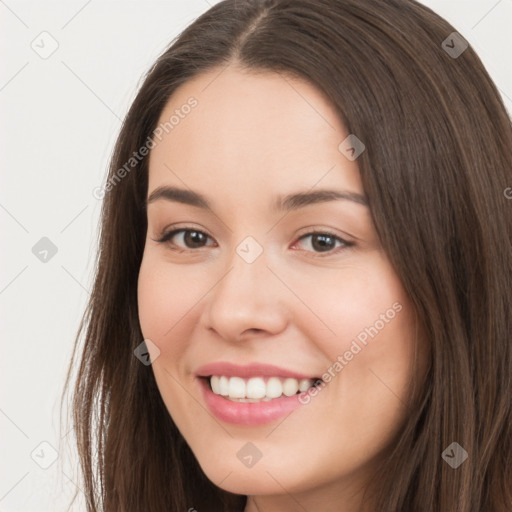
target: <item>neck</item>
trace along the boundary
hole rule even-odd
[[[248,496],[246,506],[243,512],[303,512],[306,510],[314,510],[317,512],[325,512],[332,511],[335,503],[337,512],[364,512],[369,509],[362,509],[362,495],[363,491],[359,488],[352,487],[343,489],[338,488],[334,492],[325,488],[297,493],[291,493],[285,490],[283,494],[277,495],[268,495]]]

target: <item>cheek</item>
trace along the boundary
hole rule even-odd
[[[140,325],[144,338],[149,338],[158,345],[162,354],[179,352],[183,347],[179,343],[179,338],[175,335],[186,323],[199,299],[204,293],[204,286],[199,279],[193,279],[182,269],[171,269],[163,262],[158,261],[150,255],[145,254],[140,269],[138,283],[138,304]],[[177,341],[174,343],[161,343],[170,336]]]
[[[351,420],[346,417],[346,411],[358,411],[367,421],[362,423],[369,429],[366,433],[368,442],[373,437],[372,426],[377,422],[382,425],[381,435],[385,435],[386,427],[390,432],[402,421],[403,405],[408,399],[409,384],[413,374],[413,366],[416,348],[414,310],[395,272],[384,258],[376,253],[364,264],[347,266],[328,275],[317,274],[316,279],[310,278],[296,282],[297,295],[308,298],[307,305],[316,317],[295,315],[300,327],[325,355],[324,379],[330,392],[323,393],[326,410],[331,414],[340,414],[339,424],[343,424],[349,433],[363,435],[364,428],[355,417]]]
[[[327,270],[323,268],[298,276],[291,273],[285,276],[286,281],[303,302],[296,311],[294,322],[300,323],[300,328],[317,345],[330,361],[335,362],[338,355],[353,350],[347,356],[351,359],[358,350],[355,340],[362,349],[368,347],[373,340],[386,339],[388,346],[384,350],[389,350],[410,337],[412,316],[409,301],[397,276],[387,261],[379,252],[375,251],[353,264],[349,263],[342,268]],[[300,308],[303,314],[298,314]]]
[[[190,333],[195,324],[194,307],[205,292],[204,287],[199,279],[191,279],[189,273],[182,269],[160,260],[152,252],[145,252],[140,269],[138,281],[138,303],[140,328],[145,339],[150,339],[159,349],[159,355],[151,365],[161,395],[170,415],[182,431],[187,431],[182,422],[187,410],[196,406],[189,394],[183,392],[182,383],[189,370],[185,362],[185,354],[189,343]]]

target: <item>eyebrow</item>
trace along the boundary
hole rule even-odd
[[[324,189],[319,190],[298,192],[278,197],[273,205],[273,211],[287,211],[296,210],[310,205],[337,200],[347,200],[364,206],[368,206],[368,202],[365,196],[355,192]],[[164,200],[177,202],[193,206],[204,209],[211,209],[211,204],[205,196],[191,190],[168,186],[159,186],[151,193],[145,202],[146,206],[158,200]]]

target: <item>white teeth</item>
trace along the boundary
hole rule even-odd
[[[271,377],[268,381],[267,383],[266,396],[270,398],[277,398],[281,396],[283,392],[283,388],[280,379],[276,377]]]
[[[299,388],[299,383],[298,383],[297,379],[292,378],[288,378],[284,381],[283,386],[283,392],[286,396],[290,396],[294,395],[298,392]]]
[[[229,384],[228,393],[229,397],[234,398],[246,398],[246,383],[242,378],[238,377],[231,377],[229,380]]]
[[[223,396],[228,396],[229,392],[229,381],[227,377],[223,376],[222,375],[219,379],[219,394]]]
[[[308,379],[301,379],[298,383],[298,387],[300,392],[304,392],[306,391],[312,386],[313,382],[312,380]]]
[[[210,382],[212,389],[214,393],[220,395],[220,386],[219,382],[220,378],[217,376],[212,376],[210,380]]]
[[[259,377],[253,377],[248,380],[247,385],[247,395],[246,393],[247,398],[256,399],[260,399],[266,397],[266,385],[264,379]]]
[[[315,379],[303,379],[271,377],[267,379],[263,377],[254,377],[247,379],[239,377],[211,376],[210,379],[211,388],[214,393],[236,401],[256,402],[261,400],[266,401],[280,397],[283,395],[288,397],[306,391],[314,385]]]

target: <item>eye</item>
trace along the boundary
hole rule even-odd
[[[184,228],[172,230],[166,233],[159,239],[155,240],[156,242],[163,243],[167,243],[177,248],[170,247],[176,250],[198,249],[205,246],[205,243],[210,236],[205,233],[196,229],[187,229]],[[176,243],[173,239],[179,240],[182,245]]]
[[[338,253],[341,250],[354,245],[354,242],[349,242],[332,233],[326,232],[312,232],[304,235],[299,238],[298,243],[309,238],[309,243],[304,244],[313,250],[313,252],[317,253],[316,256],[322,256],[326,253],[327,256]]]
[[[313,252],[315,256],[329,256],[349,247],[355,243],[347,241],[332,233],[328,232],[315,231],[302,235],[294,245],[295,246],[308,239],[310,243],[305,243],[307,252]],[[163,234],[162,238],[154,240],[157,242],[170,245],[171,249],[179,252],[189,250],[199,249],[207,246],[208,239],[212,240],[210,236],[202,231],[190,228],[182,228],[180,229],[174,229]]]

